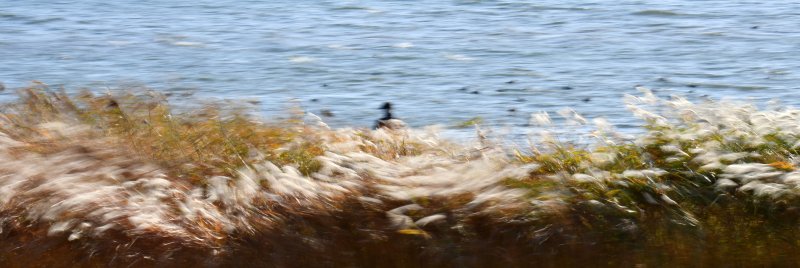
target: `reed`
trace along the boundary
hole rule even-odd
[[[329,129],[315,117],[296,113],[286,119],[267,122],[245,109],[232,109],[219,102],[194,109],[170,106],[166,97],[155,92],[96,95],[89,92],[73,95],[51,90],[40,84],[21,91],[18,100],[5,105],[0,120],[0,262],[4,267],[55,266],[298,266],[565,266],[797,266],[800,262],[795,250],[800,244],[799,220],[800,172],[796,171],[800,128],[800,111],[787,108],[761,109],[746,103],[721,102],[693,103],[683,98],[659,99],[647,90],[625,99],[629,109],[646,123],[631,140],[598,120],[589,134],[595,143],[573,144],[544,135],[529,148],[506,148],[484,136],[476,146],[450,143],[423,129],[389,130]],[[584,125],[587,121],[572,111],[561,115]],[[549,115],[538,114],[536,120],[549,124]]]

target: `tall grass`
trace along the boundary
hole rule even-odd
[[[237,170],[248,165],[248,161],[254,159],[251,155],[257,152],[264,154],[261,158],[280,164],[296,163],[304,174],[309,174],[319,167],[313,158],[322,154],[322,149],[312,141],[297,142],[296,137],[309,131],[290,119],[270,125],[254,120],[239,108],[225,109],[218,104],[210,104],[200,109],[177,113],[168,104],[165,96],[153,92],[137,95],[129,94],[96,96],[87,91],[72,98],[65,93],[50,91],[46,86],[36,86],[22,90],[19,102],[7,105],[2,131],[14,139],[25,142],[30,145],[27,149],[37,152],[44,153],[62,150],[64,146],[72,146],[85,140],[72,140],[67,136],[59,136],[44,124],[63,124],[84,126],[92,129],[83,133],[85,139],[113,139],[112,144],[145,161],[150,161],[167,170],[170,177],[200,183],[206,178],[214,176],[235,176]]]
[[[535,142],[531,148],[504,148],[484,138],[479,146],[448,143],[427,130],[329,129],[315,117],[296,114],[287,119],[265,122],[245,109],[231,109],[218,102],[195,109],[172,107],[160,93],[68,94],[37,85],[21,91],[18,100],[4,106],[0,122],[0,263],[7,267],[52,266],[340,266],[707,266],[797,266],[800,262],[795,249],[800,246],[797,153],[800,142],[800,111],[787,108],[760,109],[748,103],[712,102],[696,104],[677,96],[665,101],[644,90],[640,96],[625,97],[631,111],[645,123],[634,139],[623,139],[599,120],[592,134],[595,144],[573,144],[548,138]],[[566,117],[585,123],[577,114],[565,113]]]

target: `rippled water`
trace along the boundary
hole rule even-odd
[[[34,80],[70,88],[142,85],[175,93],[218,98],[245,98],[259,100],[266,114],[282,114],[294,97],[310,112],[329,111],[333,116],[324,119],[334,125],[370,126],[380,115],[378,108],[383,101],[396,102],[396,114],[414,126],[434,124],[452,125],[475,116],[482,116],[487,124],[524,130],[532,112],[555,112],[569,106],[587,117],[603,116],[622,127],[635,123],[622,106],[621,95],[635,92],[636,84],[654,88],[658,95],[683,94],[695,99],[731,97],[765,100],[775,98],[793,106],[800,102],[794,95],[800,87],[800,3],[793,1],[610,1],[426,1],[207,1],[203,0],[145,1],[4,1],[0,6],[0,80],[9,88],[19,88]]]

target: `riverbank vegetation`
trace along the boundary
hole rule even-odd
[[[759,108],[752,104],[727,101],[694,103],[679,96],[661,100],[645,89],[639,96],[627,96],[625,102],[633,114],[642,119],[642,129],[625,138],[602,120],[588,121],[573,112],[560,113],[565,121],[593,129],[585,134],[592,143],[572,143],[555,138],[545,130],[528,147],[508,148],[490,137],[482,137],[474,144],[452,144],[426,129],[330,129],[316,117],[298,112],[279,120],[264,120],[245,109],[234,109],[215,102],[199,108],[175,108],[159,93],[68,94],[37,85],[20,91],[19,100],[6,104],[0,114],[0,262],[4,267],[113,266],[363,266],[367,267],[516,266],[798,266],[800,259],[795,253],[800,244],[800,173],[797,169],[800,144],[800,110],[783,107]],[[546,125],[549,114],[538,114],[539,121]]]

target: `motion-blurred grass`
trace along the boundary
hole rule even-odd
[[[530,148],[495,148],[502,152],[492,155],[487,148],[499,147],[486,140],[476,147],[420,138],[410,130],[333,130],[306,122],[302,113],[268,123],[244,109],[230,109],[217,102],[194,110],[173,108],[160,93],[68,94],[37,85],[20,91],[19,100],[6,105],[0,118],[0,131],[4,136],[5,158],[29,161],[30,165],[18,169],[39,168],[37,161],[67,154],[85,155],[99,161],[91,167],[103,168],[103,161],[123,159],[154,166],[177,189],[198,190],[197,199],[220,212],[220,219],[234,219],[231,227],[212,221],[196,221],[197,241],[184,241],[164,230],[145,230],[119,219],[110,220],[116,227],[77,237],[52,231],[55,223],[72,220],[101,226],[90,211],[60,214],[56,217],[37,216],[35,206],[52,197],[25,195],[23,189],[37,189],[40,178],[0,181],[9,199],[0,202],[0,263],[7,267],[56,266],[307,266],[430,267],[451,266],[657,266],[799,266],[800,173],[796,172],[800,112],[791,109],[761,110],[747,104],[712,103],[694,104],[678,97],[671,100],[656,99],[650,92],[627,100],[633,113],[645,120],[643,131],[632,139],[618,139],[606,131],[595,132],[596,144],[589,145],[541,139]],[[229,187],[233,194],[248,171],[265,176],[258,183],[258,195],[211,199],[213,190]],[[297,194],[283,188],[306,184],[281,180],[279,175],[293,174],[290,179],[345,189],[339,194]],[[479,175],[461,172],[481,169],[482,160],[493,175],[512,170],[523,173],[482,184]],[[0,176],[22,173],[8,166],[0,169]],[[176,211],[163,219],[183,226]],[[224,186],[212,185],[218,177],[231,179]],[[126,174],[120,184],[146,175]],[[263,171],[267,162],[284,170]],[[159,194],[160,203],[179,197]],[[95,209],[103,207],[102,200],[89,201]],[[648,107],[659,107],[662,113],[650,113]]]

